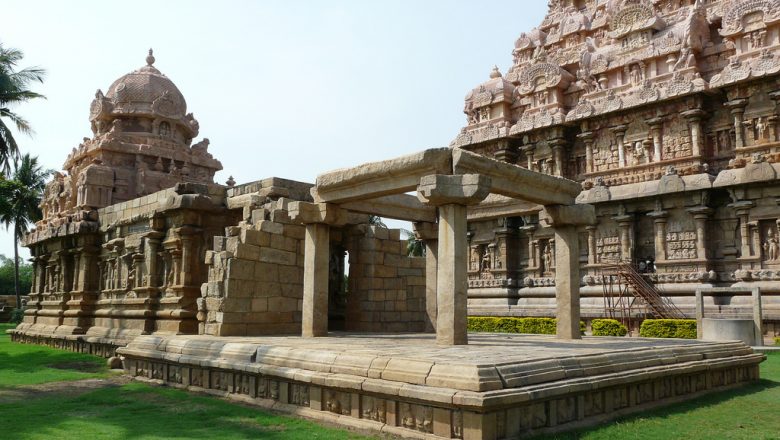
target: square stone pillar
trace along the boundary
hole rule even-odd
[[[576,226],[567,225],[555,227],[555,264],[556,268],[555,281],[556,297],[557,337],[563,339],[581,339],[579,324],[580,320],[580,293],[579,242]]]
[[[437,223],[417,222],[413,225],[416,239],[423,240],[425,246],[426,268],[426,324],[425,328],[427,332],[435,332],[436,328],[437,312],[437,287],[438,253],[438,227]]]
[[[557,325],[556,334],[559,339],[581,339],[579,324],[580,318],[580,279],[578,226],[591,226],[596,224],[595,208],[591,205],[552,205],[544,207],[539,216],[540,221],[553,227],[555,236],[555,262],[556,270],[555,280]]]
[[[293,222],[305,224],[304,253],[303,300],[302,309],[302,337],[308,337],[326,336],[328,332],[328,283],[330,252],[330,225],[337,226],[345,224],[347,212],[336,205],[325,203],[313,203],[296,201],[289,204],[288,215]]]
[[[439,224],[436,295],[437,307],[437,343],[451,345],[460,345],[467,344],[467,262],[468,246],[466,237],[467,227],[465,205],[448,204],[439,206]]]
[[[325,224],[314,223],[305,225],[305,242],[304,265],[302,320],[302,337],[309,337],[326,336],[328,332],[328,281],[329,259],[329,226]]]
[[[439,214],[438,227],[438,244],[436,290],[437,311],[436,316],[436,327],[437,343],[444,345],[467,345],[467,258],[468,250],[466,220],[466,206],[483,200],[489,193],[491,183],[489,177],[473,174],[464,175],[432,175],[423,177],[418,187],[418,197],[421,201],[438,207]]]

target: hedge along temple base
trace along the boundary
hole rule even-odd
[[[765,357],[740,342],[707,342],[691,340],[608,337],[586,337],[581,340],[562,340],[546,335],[469,334],[470,346],[435,346],[433,334],[365,334],[334,332],[323,338],[274,337],[140,336],[119,351],[127,373],[137,378],[212,393],[321,420],[415,438],[502,439],[557,432],[595,424],[620,416],[687,399],[704,393],[743,385],[758,379],[758,365]]]

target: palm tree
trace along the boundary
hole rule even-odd
[[[28,122],[19,115],[10,110],[11,106],[37,98],[46,98],[42,95],[28,89],[31,82],[42,82],[46,72],[38,67],[26,68],[16,70],[18,63],[23,59],[23,53],[16,49],[3,47],[0,43],[0,169],[5,175],[10,172],[11,165],[19,156],[19,148],[9,127],[4,120],[9,120],[21,134],[32,134],[32,130]]]
[[[0,204],[0,220],[7,228],[13,225],[14,239],[15,289],[17,307],[21,306],[21,296],[19,280],[19,263],[18,244],[20,239],[27,231],[30,225],[41,219],[42,214],[40,208],[41,198],[46,181],[51,174],[51,170],[45,170],[38,164],[38,158],[25,154],[17,164],[11,180],[0,181],[0,196],[7,201]]]

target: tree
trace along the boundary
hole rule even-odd
[[[0,295],[15,295],[15,265],[12,259],[0,254]],[[32,284],[32,265],[28,263],[20,262],[19,269],[20,291],[25,294],[29,292]]]
[[[0,168],[4,174],[9,174],[12,165],[19,156],[18,144],[5,120],[10,121],[20,133],[32,134],[32,129],[27,121],[19,115],[10,110],[10,107],[37,98],[45,98],[44,96],[30,90],[29,87],[32,82],[42,83],[45,75],[45,70],[36,67],[26,68],[17,71],[17,65],[23,58],[23,53],[17,49],[4,47],[0,43]]]
[[[407,256],[420,257],[425,255],[425,248],[423,240],[417,239],[413,232],[405,229],[401,229],[402,233],[406,235],[407,244],[406,251]]]
[[[20,238],[27,232],[30,225],[41,219],[42,215],[40,208],[41,198],[47,178],[51,175],[51,170],[45,170],[38,164],[38,158],[25,154],[17,164],[11,180],[0,181],[0,198],[6,200],[0,204],[0,221],[8,228],[13,225],[14,238],[15,286],[15,292],[17,304],[21,304],[21,287],[19,277],[19,263],[18,246]]]

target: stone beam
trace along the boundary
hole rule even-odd
[[[476,205],[469,206],[467,209],[467,216],[469,221],[484,220],[506,217],[520,216],[534,214],[540,211],[543,207],[540,205],[522,200],[515,199],[497,194],[489,194],[484,201]]]
[[[555,227],[568,225],[575,226],[581,226],[594,225],[597,223],[594,206],[587,204],[581,204],[577,205],[553,205],[545,206],[539,214],[539,219],[541,223]]]
[[[490,177],[492,182],[490,192],[543,205],[569,205],[574,204],[576,196],[582,191],[580,184],[561,177],[552,176],[528,170],[519,166],[499,161],[460,149],[454,149],[452,153],[453,157],[453,174],[460,174],[476,173],[485,175]]]
[[[477,174],[449,175],[436,174],[422,177],[419,182],[417,196],[421,202],[436,206],[451,204],[466,205],[472,205],[484,200],[490,192],[491,182],[491,178]]]
[[[377,215],[382,217],[415,222],[436,222],[436,212],[434,207],[427,206],[422,203],[414,196],[406,194],[397,194],[382,197],[371,200],[366,200],[344,203],[339,206],[350,211],[355,212]]]
[[[341,226],[348,223],[349,219],[348,212],[337,205],[326,203],[315,203],[296,201],[290,203],[288,207],[288,215],[293,222],[305,224],[324,224],[336,226]]]
[[[450,148],[440,149],[431,149],[389,160],[368,163],[351,168],[332,171],[318,176],[316,185],[312,192],[315,201],[339,203],[372,199],[393,194],[401,194],[415,190],[423,176],[434,174],[452,174],[452,156]]]

